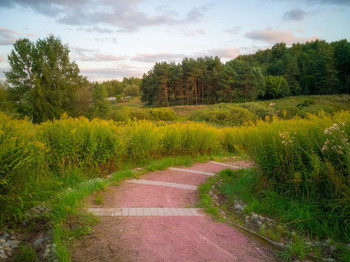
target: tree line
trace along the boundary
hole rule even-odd
[[[319,40],[302,44],[297,43],[288,48],[285,43],[277,43],[270,49],[257,51],[254,55],[243,55],[225,63],[221,62],[219,57],[184,58],[181,63],[157,62],[152,69],[143,75],[141,87],[142,100],[150,104],[160,106],[199,104],[210,104],[222,102],[249,101],[260,99],[271,99],[294,95],[323,94],[350,93],[350,44],[346,39],[329,43]]]

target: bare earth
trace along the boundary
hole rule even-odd
[[[71,260],[78,262],[97,261],[237,261],[276,261],[273,255],[273,250],[262,243],[223,223],[216,222],[202,212],[202,216],[102,216],[100,222],[93,229],[93,233],[83,239],[76,241]],[[104,196],[104,205],[93,205],[93,195],[90,199],[89,207],[108,208],[183,208],[194,207],[198,202],[198,191],[194,190],[165,186],[124,182],[117,186],[109,187]],[[141,176],[140,179],[145,180],[165,182],[198,186],[208,178],[208,175],[170,170],[161,171],[151,172]],[[216,172],[230,167],[208,162],[194,165],[190,168],[184,167],[186,169],[209,172]],[[242,162],[231,162],[230,164],[245,167],[250,164]]]

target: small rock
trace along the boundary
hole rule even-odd
[[[7,254],[10,258],[11,257],[13,253],[11,252],[7,252]]]
[[[14,245],[19,245],[20,243],[21,242],[17,240],[13,240],[10,242]]]
[[[4,239],[0,239],[0,244],[6,242],[6,240]]]
[[[10,252],[12,252],[14,250],[10,247],[5,247],[4,250]]]
[[[324,258],[323,261],[326,262],[335,262],[335,260],[331,258]]]
[[[237,201],[234,205],[234,209],[239,210],[237,211],[241,211],[245,209],[245,207],[243,205],[238,202]]]
[[[0,249],[0,254],[5,254],[5,250],[4,249]]]
[[[17,240],[17,239],[16,235],[11,235],[10,240]]]
[[[5,259],[9,258],[8,257],[8,256],[4,254],[0,254],[0,258]]]
[[[257,219],[258,217],[259,216],[255,213],[254,212],[251,216],[252,218]]]
[[[258,220],[257,223],[260,227],[263,223],[262,222]]]
[[[5,247],[5,248],[10,246],[10,244],[6,242],[2,243],[2,246]]]

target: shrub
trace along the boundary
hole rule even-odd
[[[149,112],[151,120],[157,121],[161,120],[162,121],[172,121],[176,120],[176,116],[175,111],[169,108],[161,107],[163,108],[154,108],[149,110]]]
[[[257,115],[260,119],[265,119],[268,115],[268,117],[272,117],[275,113],[276,115],[276,110],[272,107],[270,107],[263,103],[259,102],[246,102],[248,103],[238,104],[238,106],[244,108]]]
[[[350,146],[348,138],[350,134],[350,113],[341,111],[333,116],[323,113],[317,116],[308,114],[307,119],[296,118],[291,120],[274,119],[271,123],[260,121],[254,126],[244,128],[226,128],[223,142],[229,149],[235,150],[238,144],[245,148],[258,167],[259,173],[257,189],[263,190],[267,189],[272,190],[284,196],[288,196],[296,201],[303,200],[316,203],[322,214],[327,214],[327,217],[314,217],[315,221],[320,220],[326,220],[334,225],[334,234],[342,240],[349,241],[350,229],[349,225],[350,215],[350,183],[348,177],[350,166]],[[323,230],[322,237],[326,236],[327,232]],[[319,232],[323,229],[313,229]]]
[[[222,126],[238,126],[242,125],[246,122],[257,121],[257,116],[253,113],[246,109],[228,104],[217,104],[219,105],[212,106],[192,113],[189,119],[195,121],[201,121]]]
[[[39,198],[42,193],[37,188],[43,185],[47,175],[48,167],[45,156],[48,154],[48,149],[42,142],[37,139],[36,134],[35,126],[27,120],[13,120],[6,116],[0,112],[0,204],[0,224],[3,219],[14,218],[20,218],[23,210],[29,206],[34,201]]]

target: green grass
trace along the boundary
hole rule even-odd
[[[18,248],[18,250],[14,256],[14,261],[19,262],[38,262],[40,261],[34,249],[30,246],[21,244]]]
[[[219,219],[219,211],[218,207],[214,206],[213,207],[213,202],[211,197],[209,194],[210,191],[212,186],[218,181],[218,177],[214,176],[207,179],[205,183],[201,184],[198,188],[199,194],[199,202],[198,207],[203,208],[205,211],[207,213],[218,219]]]
[[[331,213],[324,211],[322,207],[317,203],[309,200],[291,197],[286,195],[282,195],[270,190],[262,190],[258,188],[257,180],[258,176],[254,170],[248,169],[238,170],[234,171],[229,169],[221,171],[217,177],[211,178],[204,184],[200,186],[200,196],[201,206],[210,214],[217,216],[219,208],[212,205],[212,200],[208,193],[213,185],[216,185],[216,189],[221,198],[220,208],[227,211],[228,216],[235,217],[235,212],[231,213],[230,209],[234,204],[235,200],[243,201],[246,205],[244,213],[249,213],[254,212],[274,219],[278,224],[272,228],[261,229],[259,233],[273,240],[278,241],[289,242],[286,249],[280,253],[281,258],[290,261],[297,258],[303,258],[310,252],[310,248],[304,243],[310,239],[338,239],[344,229],[337,224],[337,218]],[[338,261],[348,261],[350,254],[348,250],[342,249],[340,243],[340,251],[337,255]],[[321,253],[315,248],[315,253]]]
[[[232,103],[235,105],[242,105],[242,107],[249,109],[255,105],[259,106],[264,105],[266,109],[264,110],[272,110],[270,111],[276,113],[283,118],[283,111],[286,110],[285,118],[290,118],[298,114],[304,117],[307,112],[316,113],[321,110],[330,111],[329,114],[333,111],[344,110],[350,110],[350,95],[343,94],[341,95],[312,95],[294,96],[271,100],[262,100],[244,103]],[[191,106],[177,106],[171,107],[176,113],[180,120],[187,120],[193,113],[213,107],[213,105],[193,105]],[[259,113],[252,111],[252,112],[257,114],[260,117]],[[271,104],[275,104],[273,106],[269,107]]]

